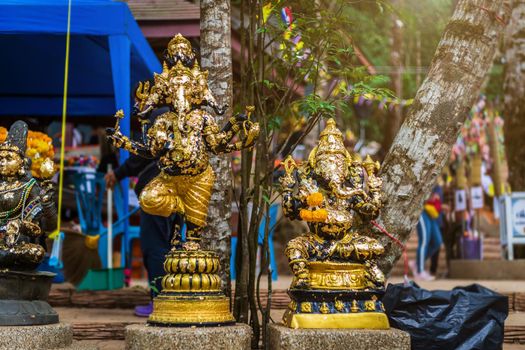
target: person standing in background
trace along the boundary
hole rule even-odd
[[[140,241],[144,265],[148,274],[149,285],[156,288],[151,289],[152,300],[162,288],[161,283],[161,278],[165,273],[163,265],[164,265],[165,256],[171,248],[171,240],[176,225],[182,226],[180,215],[172,215],[168,217],[157,216],[146,213],[140,210]],[[138,198],[140,193],[147,184],[160,173],[156,160],[152,159],[146,159],[132,154],[123,164],[113,171],[109,171],[105,176],[105,180],[107,188],[113,188],[117,182],[127,177],[138,177],[138,181],[135,187],[135,192]],[[153,305],[151,301],[148,305],[138,306],[135,309],[135,315],[142,317],[147,317],[153,312]]]
[[[425,270],[425,263],[427,259],[438,254],[443,241],[441,232],[439,219],[442,208],[441,205],[440,189],[436,185],[430,197],[425,203],[424,208],[417,226],[418,240],[417,258],[415,262],[411,260],[410,264],[415,280],[419,280],[429,281],[436,279],[429,272]],[[437,270],[437,261],[435,264]]]

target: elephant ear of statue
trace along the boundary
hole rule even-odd
[[[28,125],[24,121],[18,120],[10,127],[7,137],[6,142],[17,147],[21,156],[25,158],[25,154],[27,145]]]

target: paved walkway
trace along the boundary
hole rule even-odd
[[[525,293],[525,279],[520,281],[514,280],[471,280],[449,279],[437,279],[433,281],[415,281],[421,287],[430,290],[450,290],[458,286],[465,286],[476,283],[498,292],[502,293],[519,292]],[[291,283],[292,277],[290,276],[280,276],[277,281],[272,282],[272,289],[287,289]],[[403,283],[403,277],[391,277],[387,283]],[[261,281],[261,289],[267,289],[267,281],[265,277]]]

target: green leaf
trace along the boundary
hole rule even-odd
[[[276,84],[272,82],[269,80],[265,79],[264,81],[263,79],[263,85],[267,88],[271,89],[275,87]]]
[[[277,130],[281,128],[282,120],[283,119],[278,116],[273,116],[269,118],[268,123],[268,127],[269,131],[273,130]]]

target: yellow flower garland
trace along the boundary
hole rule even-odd
[[[31,170],[32,174],[35,178],[42,178],[41,167],[45,160],[49,159],[53,160],[55,154],[54,149],[52,144],[52,140],[49,136],[44,133],[35,131],[28,131],[27,143],[26,156],[32,160]],[[7,129],[3,127],[0,127],[0,142],[5,142],[7,135]]]

